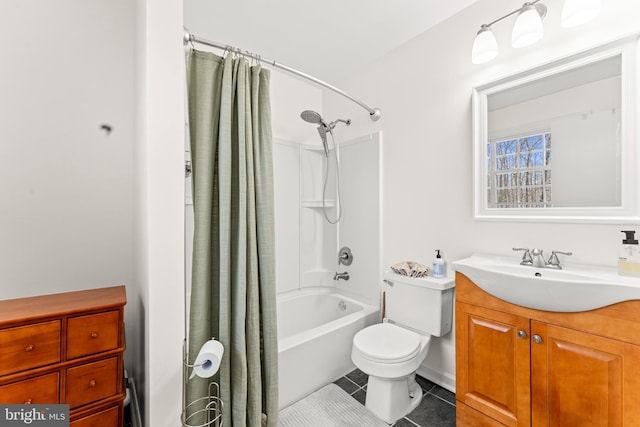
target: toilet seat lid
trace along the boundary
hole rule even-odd
[[[370,326],[358,332],[354,337],[353,344],[364,357],[371,360],[386,363],[392,363],[405,361],[413,357],[419,352],[421,340],[419,334],[389,323],[382,323]]]

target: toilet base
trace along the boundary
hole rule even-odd
[[[377,417],[390,424],[407,415],[420,404],[423,395],[422,390],[415,380],[415,373],[408,376],[395,379],[381,378],[370,375],[368,381],[365,406]]]

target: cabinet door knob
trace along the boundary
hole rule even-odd
[[[25,347],[25,352],[30,352],[34,350],[35,346],[32,344],[30,344]]]
[[[24,404],[31,404],[32,402],[32,398],[27,398],[29,399],[25,400]]]
[[[526,332],[527,331],[521,330],[520,329],[517,333],[518,337],[522,339],[526,339],[528,336]]]
[[[95,380],[91,380],[89,383],[89,387],[92,388],[96,386],[96,382]]]
[[[94,339],[98,337],[98,333],[96,332],[91,332],[90,336]]]
[[[532,338],[534,342],[534,343],[539,344],[543,342],[542,337],[536,334],[537,335],[533,335]]]

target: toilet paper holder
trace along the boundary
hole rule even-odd
[[[219,341],[213,338],[204,343],[201,347],[197,355],[193,361],[193,365],[187,364],[187,368],[192,368],[191,374],[189,377],[189,381],[196,376],[203,378],[210,378],[218,372],[224,353],[224,346]]]
[[[220,397],[220,388],[218,383],[214,381],[209,382],[207,395],[187,403],[186,400],[186,389],[189,378],[189,370],[203,365],[201,364],[188,364],[188,358],[186,340],[183,341],[183,383],[182,402],[181,427],[206,427],[210,426],[223,427],[222,413],[223,407],[223,402]],[[204,417],[205,421],[200,421],[200,417]],[[199,424],[192,424],[198,420]]]

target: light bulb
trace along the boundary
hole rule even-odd
[[[487,62],[494,58],[498,55],[498,48],[497,41],[491,30],[491,28],[483,24],[481,28],[478,32],[474,40],[472,51],[472,62],[475,64],[479,64]]]
[[[566,1],[563,7],[561,18],[561,26],[565,28],[574,27],[583,24],[592,20],[600,13],[601,7],[601,0],[566,0]]]
[[[544,34],[542,19],[542,16],[544,16],[536,6],[531,4],[525,3],[517,17],[513,28],[512,37],[512,46],[515,48],[521,48],[533,44],[542,38]],[[546,14],[546,7],[543,9]]]

